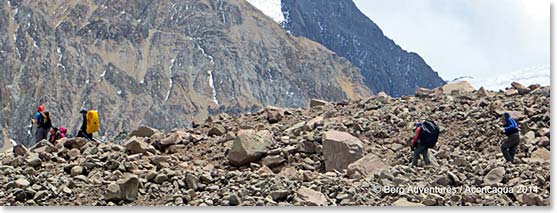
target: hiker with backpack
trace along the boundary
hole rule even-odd
[[[59,128],[54,127],[50,132],[49,142],[51,142],[54,146],[56,143],[56,141],[65,137],[66,130],[64,126],[60,126]]]
[[[35,135],[36,143],[37,143],[42,140],[47,139],[48,133],[52,125],[49,112],[44,110],[46,109],[44,107],[41,103],[41,105],[39,105],[37,111],[34,116],[32,120],[32,122],[37,128]]]
[[[100,127],[100,125],[97,111],[93,110],[88,110],[83,108],[80,110],[80,114],[82,114],[83,120],[81,127],[77,134],[77,137],[81,137],[85,138],[90,141],[95,141],[93,137],[93,133],[99,131]]]
[[[420,155],[423,157],[424,165],[430,165],[431,163],[428,156],[428,149],[433,148],[436,144],[438,140],[439,130],[438,126],[432,121],[427,120],[423,122],[416,123],[415,134],[411,142],[411,149],[414,153],[411,165],[412,167],[416,167],[419,159]]]
[[[503,155],[506,161],[512,163],[517,150],[517,148],[520,142],[519,130],[518,126],[516,122],[510,115],[508,112],[504,112],[503,115],[504,128],[503,133],[508,137],[500,143],[500,147]]]

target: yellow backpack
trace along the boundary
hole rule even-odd
[[[87,127],[86,131],[88,135],[89,134],[99,131],[100,127],[100,123],[98,113],[96,110],[89,110],[86,115],[86,121]]]

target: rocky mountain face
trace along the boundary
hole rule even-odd
[[[389,38],[385,36],[379,27],[359,10],[351,0],[282,0],[282,9],[285,19],[282,23],[283,27],[294,35],[306,37],[322,44],[339,55],[346,58],[360,69],[365,83],[372,91],[379,92],[384,91],[393,96],[411,95],[418,87],[434,88],[445,83],[439,76],[418,54],[405,51]]]
[[[38,104],[42,102],[53,115],[54,124],[69,127],[71,133],[77,129],[81,119],[78,112],[81,107],[99,110],[102,135],[114,136],[119,132],[133,129],[140,125],[148,125],[167,130],[190,125],[192,121],[202,121],[210,114],[222,112],[235,113],[251,111],[266,105],[289,107],[303,107],[313,98],[335,101],[365,97],[371,93],[363,84],[359,71],[347,60],[338,56],[319,44],[307,39],[293,37],[254,7],[242,0],[127,0],[123,1],[73,0],[47,1],[13,0],[0,0],[0,129],[5,129],[3,139],[13,138],[20,143],[29,144],[32,140],[26,128]]]
[[[491,92],[483,89],[468,91],[464,84],[449,87],[452,91],[419,89],[414,97],[392,98],[382,93],[360,101],[333,103],[317,100],[310,101],[311,108],[295,109],[268,107],[257,112],[233,116],[223,113],[213,116],[194,128],[178,129],[166,132],[147,127],[135,129],[123,143],[98,143],[75,139],[61,139],[54,145],[44,141],[29,149],[19,145],[0,155],[0,204],[4,206],[19,205],[169,205],[173,206],[262,205],[312,205],[333,206],[342,205],[413,206],[434,205],[438,206],[477,205],[527,205],[550,206],[550,87],[515,85],[506,92]],[[408,167],[412,153],[406,143],[413,137],[414,123],[427,118],[433,120],[441,127],[439,143],[428,153],[434,165]],[[498,143],[503,139],[501,113],[509,111],[520,125],[522,139],[514,164],[504,163]],[[407,193],[396,191],[394,187],[405,189],[416,187],[430,192]],[[483,191],[499,189],[506,191]]]

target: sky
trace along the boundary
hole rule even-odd
[[[380,27],[386,36],[392,39],[405,50],[418,53],[444,79],[449,81],[459,77],[467,76],[474,77],[468,80],[476,87],[483,86],[494,89],[510,85],[510,81],[516,80],[524,84],[537,83],[548,85],[550,81],[550,14],[549,1],[543,0],[353,0],[360,10]]]

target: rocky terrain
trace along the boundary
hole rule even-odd
[[[509,90],[495,92],[472,88],[465,82],[430,90],[419,88],[414,96],[392,98],[384,93],[353,101],[331,103],[319,100],[311,100],[308,107],[299,109],[268,107],[257,112],[233,116],[223,113],[209,117],[204,122],[196,123],[191,127],[162,131],[148,127],[137,128],[121,141],[102,143],[87,142],[79,139],[62,139],[54,145],[44,141],[28,149],[23,146],[5,147],[6,153],[0,154],[0,205],[148,205],[191,206],[244,205],[321,205],[325,206],[346,205],[411,206],[434,205],[531,205],[550,206],[550,87],[513,85]],[[409,167],[411,153],[407,143],[412,136],[415,122],[428,118],[436,121],[441,129],[439,144],[429,152],[434,165]],[[504,163],[497,142],[503,139],[501,115],[504,111],[510,112],[521,126],[521,145],[514,164]],[[397,187],[477,188],[512,187],[500,193],[454,192],[409,193],[387,189]]]
[[[285,20],[280,24],[293,35],[306,37],[323,45],[341,56],[346,58],[360,69],[366,85],[372,90],[377,92],[384,91],[394,97],[413,94],[418,87],[433,88],[445,84],[444,80],[427,64],[421,56],[416,53],[406,51],[383,33],[379,26],[362,13],[351,0],[282,0],[282,10]]]
[[[26,129],[38,104],[43,102],[53,116],[54,125],[65,125],[73,135],[80,123],[79,109],[83,107],[99,110],[101,122],[101,136],[112,138],[119,132],[132,130],[141,125],[155,126],[162,130],[188,126],[193,121],[204,121],[209,114],[251,112],[267,105],[286,107],[303,107],[313,98],[335,101],[365,97],[371,93],[363,83],[359,70],[348,61],[315,42],[290,35],[276,23],[244,0],[126,0],[122,1],[72,0],[46,1],[18,0],[0,0],[0,130],[0,142],[12,138],[21,143],[32,145],[32,133]]]

